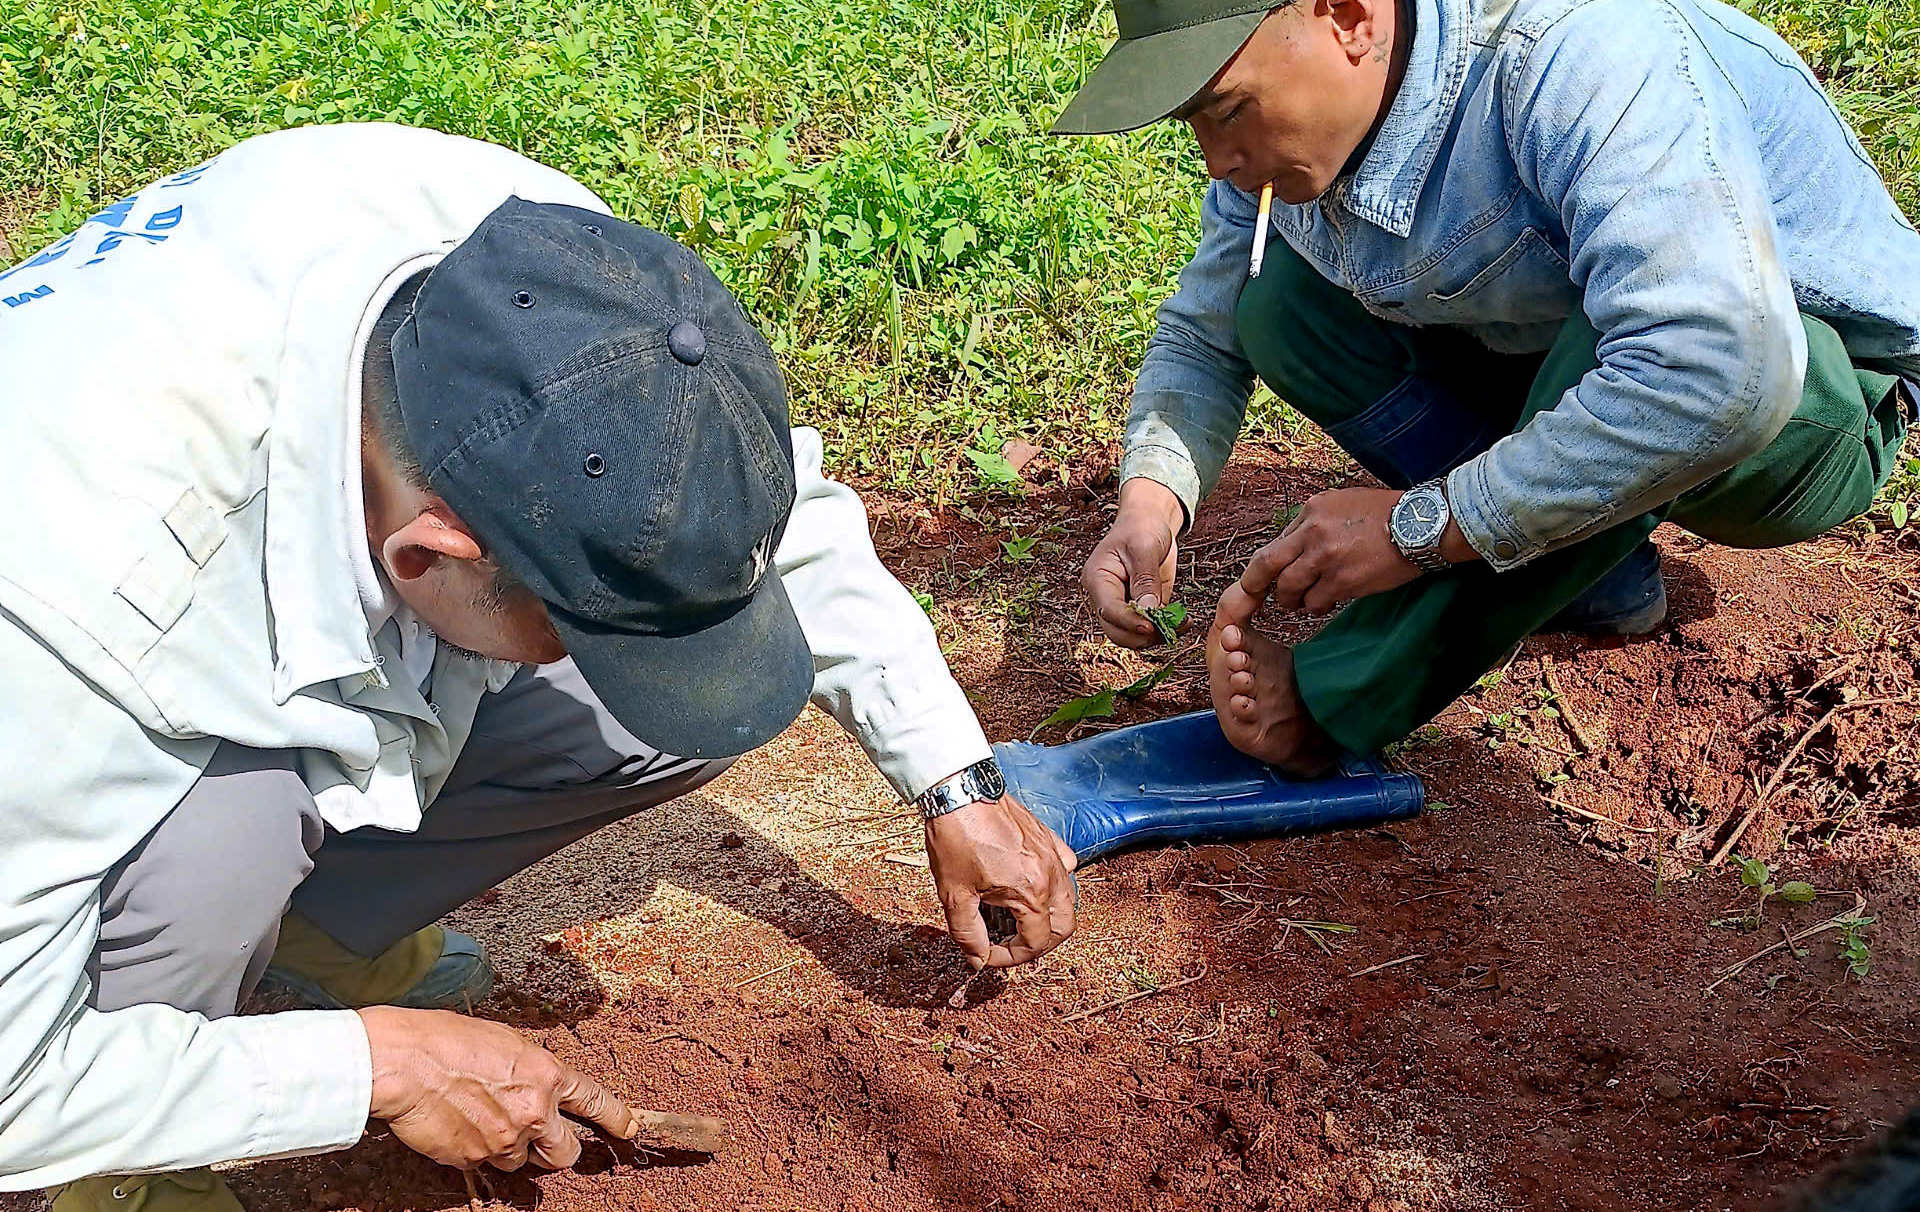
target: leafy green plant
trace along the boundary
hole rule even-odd
[[[1198,649],[1191,648],[1170,657],[1153,670],[1125,686],[1105,689],[1067,700],[1037,726],[1029,736],[1036,736],[1046,728],[1062,724],[1075,724],[1094,719],[1109,718],[1114,714],[1118,699],[1138,700],[1165,681],[1177,664]],[[1178,637],[1173,632],[1187,618],[1187,609],[1182,603],[1172,602],[1165,607],[1148,609],[1141,612],[1154,621],[1164,640],[1170,642]]]
[[[1871,950],[1864,937],[1864,931],[1877,920],[1871,916],[1859,916],[1846,919],[1841,923],[1840,958],[1847,962],[1851,974],[1862,979],[1869,974],[1871,967]]]
[[[1026,489],[1025,482],[1007,459],[997,452],[977,449],[968,449],[965,453],[975,467],[982,486],[1016,495],[1023,495]]]
[[[1177,642],[1179,629],[1188,619],[1188,609],[1183,603],[1176,601],[1162,606],[1146,607],[1130,602],[1130,607],[1154,624],[1161,643]]]
[[[915,601],[930,617],[935,605],[935,600],[932,594],[924,591],[914,591],[912,595]]]
[[[1033,560],[1032,552],[1039,539],[1037,535],[1021,537],[1016,530],[1010,540],[1001,540],[1004,560],[1008,563],[1018,563]]]
[[[1813,901],[1818,893],[1811,884],[1803,881],[1791,881],[1777,885],[1773,881],[1773,872],[1764,862],[1735,854],[1734,860],[1738,866],[1742,888],[1754,891],[1757,897],[1750,912],[1738,916],[1713,919],[1710,924],[1715,927],[1731,927],[1746,931],[1756,930],[1763,924],[1765,904],[1774,896],[1790,904],[1805,904]]]

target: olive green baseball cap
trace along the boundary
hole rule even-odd
[[[1134,129],[1165,118],[1201,91],[1249,39],[1270,10],[1286,5],[1287,0],[1114,0],[1120,37],[1051,128],[1054,134],[1104,134]]]

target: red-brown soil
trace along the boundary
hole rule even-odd
[[[602,832],[455,915],[494,948],[503,988],[478,1012],[516,1023],[636,1104],[726,1117],[735,1144],[713,1160],[591,1147],[578,1173],[491,1178],[488,1209],[1345,1209],[1764,1208],[1920,1099],[1914,925],[1920,913],[1920,795],[1913,705],[1914,689],[1920,555],[1911,536],[1852,533],[1781,553],[1709,548],[1670,529],[1660,532],[1674,607],[1669,627],[1627,645],[1540,638],[1394,758],[1426,779],[1433,808],[1419,819],[1368,832],[1127,856],[1083,872],[1080,933],[1039,965],[972,983],[964,1010],[947,1007],[964,974],[915,859],[918,833],[834,724],[815,713],[700,794]],[[874,502],[881,554],[913,588],[930,590],[942,639],[991,736],[1023,737],[1065,697],[1129,680],[1147,666],[1099,642],[1075,587],[1078,565],[1112,513],[1110,473],[1040,466],[1054,488],[934,516],[909,502]],[[464,1181],[376,1132],[351,1152],[239,1169],[230,1177],[250,1209],[465,1209]],[[1182,598],[1203,607],[1271,531],[1275,509],[1358,475],[1322,451],[1250,450],[1239,457],[1184,548]],[[1824,891],[1807,906],[1771,900],[1756,931],[1710,925],[1751,909],[1732,863],[1701,869],[1800,737],[1831,708],[1843,707],[1798,754],[1738,848]],[[1829,931],[1707,993],[1721,967],[1849,907],[1865,896],[1871,971],[1852,976]],[[1200,664],[1193,659],[1120,722],[1205,705]],[[1546,656],[1592,753],[1544,706]],[[1070,1023],[1070,1013],[1193,976],[1191,983]],[[1000,543],[1038,534],[1030,560],[1009,563]],[[1317,941],[1287,920],[1352,925]]]

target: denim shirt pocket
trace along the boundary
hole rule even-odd
[[[1431,315],[1431,322],[1524,324],[1565,319],[1580,303],[1580,292],[1571,280],[1569,264],[1538,228],[1528,226],[1500,254],[1458,286],[1451,285],[1462,271],[1450,257],[1431,274],[1433,285],[1418,306],[1424,320]]]

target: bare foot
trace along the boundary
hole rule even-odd
[[[1325,772],[1337,757],[1338,747],[1306,710],[1295,681],[1290,648],[1248,627],[1217,622],[1207,638],[1206,653],[1213,705],[1225,735],[1237,750],[1264,761],[1297,778],[1313,778]]]

